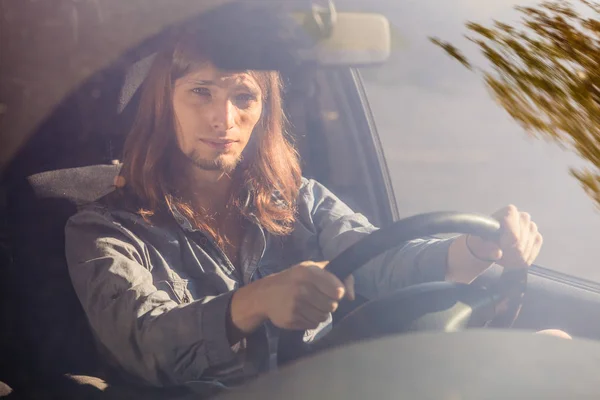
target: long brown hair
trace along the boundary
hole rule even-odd
[[[202,64],[212,59],[211,54],[216,49],[201,35],[187,32],[156,54],[153,64],[143,85],[138,112],[124,147],[122,177],[127,186],[141,202],[142,207],[138,212],[148,220],[157,213],[174,207],[191,221],[196,227],[209,233],[222,246],[224,240],[210,223],[210,218],[176,196],[168,183],[172,181],[171,158],[177,145],[175,134],[175,119],[172,101],[174,81],[189,73]],[[295,217],[295,203],[301,180],[301,173],[298,155],[284,131],[285,118],[282,105],[282,85],[279,73],[274,71],[248,71],[261,87],[263,101],[263,111],[244,153],[242,162],[234,173],[236,190],[232,193],[229,206],[234,206],[241,215],[248,216],[251,212],[266,230],[279,236],[290,233]],[[245,203],[250,189],[250,204]]]

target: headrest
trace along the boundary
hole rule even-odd
[[[89,166],[49,171],[36,174],[26,178],[36,199],[64,199],[77,206],[96,201],[114,190],[114,180],[120,170],[121,165],[94,165]]]

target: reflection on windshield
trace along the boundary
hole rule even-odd
[[[594,204],[581,188],[581,182],[600,202],[599,190],[600,144],[593,140],[599,136],[597,102],[600,75],[597,71],[598,5],[582,2],[540,4],[528,0],[479,2],[464,0],[450,2],[426,1],[384,10],[405,40],[390,64],[382,68],[364,71],[367,89],[392,176],[401,216],[440,209],[475,211],[488,213],[501,204],[511,202],[531,212],[546,240],[539,261],[542,266],[590,279],[600,280],[600,273],[595,266],[600,253],[594,239],[600,227],[600,218]],[[439,44],[452,54],[454,59],[449,58],[440,50]],[[466,66],[485,78],[477,80]],[[440,38],[436,47],[428,38]],[[525,135],[522,126],[537,135]],[[476,44],[463,37],[466,32]],[[465,21],[477,21],[481,24],[468,23],[465,29]],[[499,99],[499,108],[490,94]],[[578,181],[570,172],[577,171]]]
[[[590,18],[582,16],[568,3],[546,2],[537,7],[517,7],[523,15],[522,27],[496,22],[490,28],[476,23],[468,23],[467,27],[473,35],[469,39],[477,45],[493,67],[493,72],[482,71],[486,83],[501,106],[522,126],[529,132],[555,140],[571,149],[593,165],[594,169],[576,170],[572,171],[596,202],[600,206],[600,130],[600,73],[598,40],[600,36],[600,23],[597,19],[600,5],[579,0],[597,14]],[[469,69],[474,68],[460,51],[451,44],[433,37],[432,41]]]

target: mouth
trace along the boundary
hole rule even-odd
[[[199,139],[201,142],[215,149],[221,149],[219,150],[228,149],[238,142],[237,140],[229,139]]]

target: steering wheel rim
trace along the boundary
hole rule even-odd
[[[385,252],[399,246],[408,241],[438,234],[454,233],[475,235],[491,240],[498,240],[502,232],[499,221],[485,215],[469,213],[449,212],[434,212],[414,216],[400,220],[385,228],[379,229],[348,248],[329,263],[326,269],[341,280],[345,279],[351,274],[372,259]],[[486,322],[485,326],[494,327],[510,327],[520,312],[526,287],[527,269],[505,269],[494,287],[486,289],[480,287],[478,293],[468,295],[478,297],[478,307],[486,307],[493,306],[495,317]],[[284,331],[280,335],[278,347],[278,362],[282,365],[313,352],[312,345],[303,341],[304,331]],[[433,294],[444,290],[450,294],[471,287],[471,285],[455,284],[451,287],[444,285],[432,288],[430,283],[426,290],[431,290]],[[401,290],[405,292],[410,292],[411,287]],[[411,293],[401,293],[403,298]],[[490,297],[483,302],[483,296]]]

